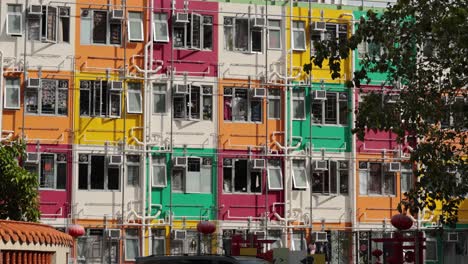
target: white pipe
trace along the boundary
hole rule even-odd
[[[2,132],[3,116],[3,103],[4,99],[3,94],[4,87],[3,86],[3,70],[4,58],[3,51],[0,50],[0,133]],[[4,140],[2,137],[1,133],[0,136],[0,137],[2,141]]]
[[[131,127],[130,130],[130,135],[131,139],[132,139],[138,144],[136,145],[145,146],[145,142],[141,142],[134,134],[134,130],[136,129],[141,130],[143,130],[144,127]],[[144,135],[143,136],[144,138]]]
[[[228,215],[228,219],[255,219],[260,220],[265,218],[263,216],[259,217],[245,216],[231,216],[230,213],[230,209],[227,210]]]

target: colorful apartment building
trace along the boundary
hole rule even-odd
[[[397,144],[395,134],[382,131],[368,131],[361,142],[352,133],[356,111],[362,99],[370,92],[381,94],[391,103],[392,96],[398,96],[398,90],[386,83],[385,74],[372,75],[373,82],[356,89],[348,85],[364,54],[379,51],[368,45],[361,45],[350,58],[341,61],[340,77],[332,79],[326,62],[306,73],[303,67],[315,53],[314,41],[349,37],[364,12],[357,7],[371,8],[384,7],[381,1],[325,1],[321,2],[257,1],[108,0],[26,1],[4,0],[0,5],[0,64],[2,96],[1,140],[17,136],[26,140],[28,156],[23,167],[38,174],[42,222],[64,230],[70,223],[82,225],[87,232],[78,241],[72,257],[79,263],[132,263],[138,255],[162,254],[232,253],[232,235],[267,240],[263,252],[280,246],[299,251],[315,245],[317,254],[324,254],[327,260],[351,261],[355,258],[371,258],[371,254],[355,250],[364,240],[356,243],[352,234],[358,230],[390,230],[390,221],[403,194],[415,181],[408,158],[411,138],[404,144]],[[215,223],[217,229],[212,235],[201,237],[196,224],[205,220]],[[429,225],[433,216],[426,211],[421,220]],[[462,214],[461,224],[466,224],[466,215]]]

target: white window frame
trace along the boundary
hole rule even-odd
[[[127,249],[129,249],[128,244],[129,240],[135,240],[137,241],[136,246],[137,244],[137,248],[138,256],[135,257],[139,257],[141,255],[141,251],[140,249],[141,247],[140,242],[139,229],[133,228],[125,229],[125,253],[124,251],[126,261],[133,261],[136,259],[134,258],[129,258],[127,253]],[[129,234],[129,232],[127,232],[131,230],[137,232],[137,235]]]
[[[268,116],[267,114],[268,119],[280,120],[282,115],[281,100],[281,90],[279,89],[278,89],[271,88],[267,89],[267,95],[268,103],[270,103],[272,101],[279,101],[279,107],[280,105],[279,113],[279,117],[271,116],[275,113],[271,113],[269,105],[267,108],[268,114]],[[272,95],[270,91],[272,90],[276,90],[279,91],[280,95]]]
[[[50,6],[44,5],[46,6],[42,6],[42,15],[34,15],[28,14],[27,19],[28,20],[27,24],[27,28],[28,40],[44,42],[49,43],[55,43],[59,42],[59,28],[60,28],[59,24],[63,24],[61,26],[62,29],[64,27],[63,22],[63,18],[59,14],[59,8],[66,8],[64,7],[56,7]],[[39,21],[39,39],[31,39],[30,30],[30,21],[37,20]],[[55,13],[55,23],[51,24],[48,23],[49,18],[54,16],[50,16],[50,10]],[[50,30],[54,32],[52,39],[49,35],[49,26],[53,26]],[[67,30],[70,33],[70,23]],[[45,26],[45,32],[42,30]],[[63,42],[63,35],[62,38],[61,42]]]
[[[373,57],[378,61],[380,60],[380,55],[381,57],[384,53],[384,48],[378,44],[371,42],[364,41],[360,43],[359,43],[357,48],[358,58],[360,60],[364,59],[366,56]],[[375,45],[378,50],[378,54],[371,53],[370,51],[370,47],[371,45]]]
[[[127,28],[128,40],[131,41],[137,42],[145,40],[144,39],[143,18],[143,14],[142,12],[130,11],[128,13]],[[132,38],[132,31],[131,24],[133,23],[137,23],[140,29],[141,34],[140,36],[136,38]],[[132,18],[130,14],[135,14],[141,16],[138,18]]]
[[[64,191],[67,189],[68,175],[68,168],[67,161],[59,161],[57,160],[57,156],[61,154],[66,154],[64,153],[40,153],[39,156],[39,162],[36,164],[25,163],[24,166],[28,171],[37,173],[38,179],[39,185],[38,183],[38,188],[41,190],[55,190]],[[43,178],[42,171],[42,158],[44,155],[48,155],[52,156],[53,162],[53,169],[54,173],[53,180],[53,186],[51,187],[42,187],[41,184],[41,179]],[[59,175],[58,174],[58,165],[60,164],[64,164],[65,166],[65,184],[64,188],[58,188],[57,185]]]
[[[23,12],[21,11],[8,11],[9,7],[11,7],[14,9],[18,8],[18,6],[20,10],[23,10],[23,6],[20,4],[7,4],[7,8],[6,27],[6,31],[7,35],[12,36],[22,36],[23,34]],[[12,29],[10,29],[9,24],[10,16],[14,16],[19,17],[20,21],[20,25],[19,32],[12,32]]]
[[[173,109],[173,118],[176,120],[205,121],[209,121],[213,119],[213,104],[212,91],[213,87],[209,85],[197,85],[187,84],[188,93],[184,94],[174,94],[173,99],[172,105]],[[199,89],[199,94],[197,100],[198,100],[199,108],[198,118],[192,117],[192,108],[186,106],[192,103],[192,88],[196,88],[195,87]],[[211,119],[205,119],[203,111],[205,107],[203,98],[207,96],[211,96]],[[184,107],[183,117],[175,117],[175,105],[174,100],[177,98],[182,98]],[[205,93],[204,88],[211,88],[211,93]],[[177,84],[173,88],[174,93],[176,88]]]
[[[300,231],[299,231],[300,233],[293,232],[291,235],[291,250],[293,251],[297,251],[306,250],[307,247],[306,234],[304,234]],[[300,248],[300,245],[302,241],[303,248]]]
[[[311,110],[312,118],[312,123],[315,124],[323,125],[340,126],[348,126],[349,124],[349,110],[350,105],[349,98],[349,94],[346,92],[326,92],[327,98],[327,100],[316,100],[312,98],[312,106]],[[327,123],[326,119],[327,103],[328,99],[333,93],[336,97],[336,103],[335,107],[336,115],[336,119],[335,123]],[[344,124],[341,123],[341,117],[340,104],[342,103],[345,102],[348,110],[346,114],[346,123]],[[321,104],[321,118],[320,122],[316,122],[316,121],[313,115],[314,114],[313,110],[314,110],[313,106],[320,104]],[[339,96],[345,93],[346,97],[347,98],[342,98]]]
[[[293,188],[297,189],[302,190],[309,188],[309,183],[307,175],[308,175],[307,170],[307,164],[306,160],[296,159],[292,161],[292,168],[293,168],[292,172],[293,184]],[[296,177],[300,177],[298,174],[297,176],[295,170],[300,170],[302,171],[305,178],[304,181],[306,183],[305,186],[298,186],[297,182]],[[295,165],[295,160],[297,164],[299,162],[305,166],[298,167],[300,166]]]
[[[5,78],[4,80],[5,86],[4,84],[5,89],[4,102],[4,109],[13,109],[17,110],[20,109],[21,101],[20,103],[21,88],[20,79],[18,78]],[[17,102],[17,105],[10,105],[9,106],[7,98],[8,90],[11,90],[13,95],[15,90],[16,90],[17,98],[16,97]],[[9,81],[13,82],[11,83],[13,84],[8,84]],[[0,82],[0,87],[2,87],[1,83]]]
[[[438,248],[437,245],[438,244],[436,239],[432,238],[427,238],[426,241],[426,249],[424,249],[425,253],[424,251],[425,262],[428,263],[437,263],[439,259],[439,256],[437,248]],[[437,250],[433,251],[431,251],[435,253],[435,259],[427,259],[426,254],[429,248],[427,245],[428,243],[435,245],[434,248]]]
[[[82,15],[87,9],[88,15],[87,17],[81,17],[81,23],[86,20],[90,21],[91,26],[90,29],[91,29],[89,43],[85,43],[80,32],[80,45],[89,45],[108,46],[106,45],[115,46],[121,46],[123,43],[123,34],[124,34],[123,30],[122,21],[118,20],[114,21],[110,19],[110,13],[105,10],[93,9],[84,8],[80,10]],[[94,24],[94,12],[107,12],[106,19],[106,32],[105,43],[96,43],[93,38]],[[120,25],[120,38],[119,43],[111,43],[111,25]],[[83,30],[82,23],[79,30]]]
[[[167,84],[165,83],[160,83],[154,82],[152,83],[153,99],[153,106],[152,113],[153,115],[157,115],[166,114],[167,112],[167,97],[168,99]],[[156,96],[163,96],[164,98],[164,108],[162,112],[156,112],[156,110],[154,106]],[[162,88],[160,89],[157,88]]]
[[[211,34],[212,42],[212,46],[213,46],[213,24],[204,23],[204,17],[213,17],[208,15],[204,15],[196,13],[190,13],[190,19],[189,23],[174,22],[174,27],[183,28],[183,45],[173,47],[176,49],[181,49],[204,50],[212,50],[213,47],[209,49],[204,47],[204,30],[205,26],[211,25],[212,29]],[[193,45],[193,24],[194,26],[193,20],[194,16],[199,16],[199,38],[200,36],[199,46]],[[190,45],[188,45],[188,33],[190,30]],[[177,36],[173,33],[173,39]]]
[[[292,40],[291,40],[293,51],[306,51],[307,47],[306,42],[305,21],[297,20],[293,20],[292,23],[292,28],[293,32],[292,36]],[[300,33],[304,36],[302,37],[303,39],[304,47],[296,47],[297,43],[295,43],[295,36],[294,38],[295,33]]]
[[[69,103],[68,105],[69,98],[69,94],[68,89],[70,85],[69,80],[57,79],[40,79],[40,88],[28,88],[26,83],[25,89],[24,100],[25,108],[24,110],[26,115],[34,115],[55,116],[68,116],[69,108]],[[54,113],[43,113],[43,108],[42,101],[44,88],[43,85],[43,81],[55,81],[56,85],[55,86],[55,100],[54,107],[55,105]],[[27,92],[36,93],[37,105],[36,104],[37,112],[29,112],[26,104],[27,96],[26,98]],[[67,110],[67,114],[59,114],[59,105],[60,101],[59,95],[60,91],[66,91],[67,95],[66,106]],[[60,87],[62,82],[68,85],[65,87]]]
[[[127,160],[126,167],[127,165],[127,182],[126,180],[127,185],[136,187],[140,186],[141,178],[141,170],[140,163],[141,165],[140,156],[138,155],[128,155],[126,156]],[[138,169],[138,174],[136,180],[134,179],[135,182],[129,182],[129,174],[130,170],[129,167],[137,167]],[[131,161],[133,160],[129,159],[129,156],[134,156],[138,157],[138,160],[136,161]]]
[[[168,14],[166,13],[153,13],[153,41],[156,42],[165,42],[165,43],[169,42],[169,35],[168,18]],[[156,25],[158,24],[163,25],[166,31],[166,35],[159,38],[159,37],[156,30]]]
[[[223,187],[223,192],[223,193],[228,194],[243,194],[258,195],[263,193],[263,174],[264,173],[260,172],[260,190],[257,192],[252,192],[251,189],[252,182],[251,181],[251,176],[252,172],[256,172],[260,171],[257,169],[253,169],[248,159],[232,159],[232,166],[230,167],[225,167],[223,161],[223,175],[224,173],[224,169],[231,169],[231,186],[230,186],[232,191],[225,191]],[[246,161],[247,165],[247,170],[245,171],[246,177],[246,192],[240,192],[235,190],[236,170],[236,161]],[[224,174],[223,176],[223,185],[224,187]]]
[[[151,166],[152,170],[151,171],[151,175],[152,187],[155,188],[163,188],[167,186],[167,171],[166,158],[165,156],[161,156],[153,155],[151,161]],[[155,174],[156,168],[162,169],[162,170],[164,174],[164,183],[162,184],[157,184],[155,180]]]
[[[227,25],[223,24],[223,29],[225,32],[227,27],[231,29],[231,37],[232,37],[230,45],[232,46],[232,50],[227,48],[228,44],[225,44],[224,49],[227,51],[246,53],[255,53],[262,54],[265,48],[264,41],[265,37],[264,36],[264,28],[259,28],[253,27],[253,20],[246,17],[223,17],[223,22],[225,19],[229,19],[232,21],[232,25]],[[247,20],[247,49],[245,50],[236,47],[236,34],[240,34],[240,32],[236,32],[236,22],[242,20]],[[252,41],[253,43],[252,32],[255,31],[260,31],[261,41],[261,51],[253,51],[252,48]],[[228,43],[228,40],[226,40],[226,36],[224,33],[224,39],[225,43]],[[241,33],[244,34],[244,32]]]
[[[143,113],[143,103],[141,83],[129,82],[127,85],[127,109],[127,113],[135,114],[139,114]],[[133,110],[131,110],[130,100],[130,96],[131,94],[137,96],[137,100],[139,100],[140,104],[139,109]],[[136,85],[135,86],[135,87],[132,86]]]
[[[339,23],[326,23],[325,28],[326,26],[326,31],[317,31],[312,28],[310,36],[311,42],[310,44],[311,48],[311,53],[313,57],[316,53],[316,52],[314,48],[314,41],[318,41],[331,40],[331,37],[335,38],[340,39],[341,37],[348,36],[348,28],[349,28],[347,24]],[[335,35],[331,36],[331,34],[327,34],[330,28],[334,28]],[[342,26],[346,26],[346,31],[345,31],[340,28]],[[318,36],[318,39],[314,39],[314,37],[317,38]]]
[[[178,193],[195,194],[212,194],[213,192],[212,184],[213,178],[212,166],[213,162],[213,157],[207,157],[189,156],[191,157],[186,157],[187,159],[187,166],[184,168],[174,167],[175,171],[176,170],[182,171],[182,190],[173,190],[173,191]],[[199,161],[200,170],[197,176],[195,177],[199,177],[200,187],[199,191],[188,191],[187,185],[188,185],[187,177],[193,177],[189,175],[189,168],[188,164],[190,159],[194,160],[198,159]],[[208,170],[210,174],[209,176],[210,182],[202,181],[206,178],[203,177],[203,167],[208,168],[210,169],[205,169],[205,173]],[[207,158],[212,160],[210,165],[204,165],[202,160]],[[203,185],[209,185],[209,189],[211,189],[207,192],[202,190],[201,186]],[[171,185],[172,183],[172,178],[171,180]]]
[[[400,190],[401,194],[402,194],[409,191],[410,190],[414,183],[413,166],[411,163],[403,163],[401,164],[400,179]],[[403,183],[404,179],[403,175],[406,175],[405,178],[408,177],[409,181],[409,189],[405,190],[403,188]]]
[[[279,160],[275,160],[278,164],[273,163],[275,162],[269,161],[268,162],[268,168],[267,172],[268,184],[268,189],[271,190],[283,190],[283,176],[282,172],[281,161]],[[280,186],[278,187],[271,186],[271,180],[272,174],[270,171],[272,170],[279,171],[280,179]]]
[[[222,119],[226,122],[231,122],[250,123],[254,123],[259,124],[263,123],[264,119],[264,107],[263,100],[255,98],[252,97],[253,90],[247,88],[233,87],[224,87],[224,89],[231,89],[232,93],[230,95],[226,94],[223,91],[223,103],[225,97],[231,97],[231,118],[230,120]],[[234,119],[233,108],[233,103],[232,101],[236,98],[235,95],[235,91],[237,90],[246,90],[247,97],[246,99],[247,103],[246,112],[247,110],[246,120],[240,120]],[[261,120],[259,121],[252,121],[252,103],[253,101],[257,101],[260,100],[261,106]],[[223,113],[224,111],[224,104],[223,106]]]
[[[122,187],[121,184],[122,186],[120,179],[121,175],[121,171],[120,166],[113,166],[109,165],[109,157],[101,154],[78,153],[78,158],[81,154],[89,156],[88,157],[88,161],[87,162],[83,162],[79,161],[78,172],[78,182],[79,180],[79,170],[80,165],[85,164],[87,164],[87,188],[85,189],[80,189],[79,183],[77,187],[78,191],[91,191],[120,192]],[[94,156],[103,156],[104,158],[104,178],[103,189],[101,189],[91,188],[92,184],[91,185],[92,178],[91,178],[93,170],[92,163],[92,157]],[[116,189],[109,189],[109,168],[118,168],[118,173],[117,178],[118,188]]]
[[[282,35],[281,25],[282,21],[281,20],[273,19],[268,19],[268,49],[275,50],[281,50],[282,48]],[[272,31],[276,31],[279,32],[280,39],[279,42],[279,47],[271,47],[270,44],[270,38],[272,37],[271,33]],[[279,22],[279,26],[274,26],[269,23],[272,22]]]
[[[349,162],[342,160],[328,160],[328,170],[321,171],[316,169],[316,171],[312,170],[312,182],[313,182],[314,178],[313,173],[322,173],[321,184],[323,186],[325,185],[326,181],[328,181],[328,190],[326,190],[322,186],[322,191],[318,191],[314,189],[312,184],[311,191],[313,194],[320,195],[349,195]],[[341,174],[342,170],[347,172],[348,182],[346,182],[347,189],[347,193],[342,193],[340,188],[341,184]],[[341,170],[340,166],[341,161],[347,163],[346,168]],[[332,188],[332,178],[335,178],[336,188],[334,191]],[[336,169],[335,174],[336,175],[332,175],[332,165],[333,163]],[[317,161],[313,161],[312,165],[313,163]]]
[[[163,246],[163,254],[166,254],[166,234],[165,236],[166,230],[164,229],[154,229],[153,227],[152,232],[152,243],[151,254],[156,255],[156,253],[154,249],[154,245],[155,245],[154,241],[157,240],[162,242]],[[163,233],[163,235],[161,235],[157,232],[159,231],[162,231]],[[155,235],[156,232],[159,235]]]
[[[108,86],[106,81],[99,80],[79,79],[80,87],[80,100],[79,104],[80,110],[80,117],[90,117],[113,118],[120,118],[122,111],[122,91],[111,91]],[[81,97],[83,91],[89,91],[88,100],[88,107],[89,113],[85,115],[81,113]],[[114,115],[111,110],[113,102],[116,98],[119,102],[119,108],[118,115]],[[95,109],[96,103],[95,104],[96,93],[100,93],[100,109]],[[82,82],[88,82],[92,86],[85,88],[80,86]],[[106,98],[102,98],[102,94],[104,91],[105,88],[107,93]],[[103,109],[103,100],[106,100],[107,109]],[[97,87],[96,83],[100,83],[99,87]],[[107,87],[103,88],[104,83]]]
[[[358,161],[358,166],[362,162],[367,162],[367,169],[361,169],[358,167],[359,171],[360,186],[360,190],[359,194],[362,196],[392,196],[392,197],[397,195],[397,189],[396,176],[397,176],[395,172],[390,172],[386,169],[388,169],[387,164],[382,162],[376,162]],[[371,166],[373,163],[377,163],[381,164],[380,177],[381,186],[381,190],[377,193],[372,193],[368,190],[370,189],[369,184],[371,175],[370,174],[371,170]],[[393,173],[393,193],[385,193],[385,172]],[[364,179],[362,179],[362,176],[367,177]],[[365,186],[365,194],[363,189]]]
[[[295,88],[295,90],[300,90],[304,94],[299,96],[295,95],[294,90],[291,93],[292,100],[293,106],[292,119],[295,120],[306,120],[306,93],[305,88],[301,87],[297,87],[299,88]],[[294,103],[296,101],[303,101],[303,117],[301,118],[297,117],[296,119],[294,112],[295,114],[295,110]]]

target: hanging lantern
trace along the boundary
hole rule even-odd
[[[203,234],[211,234],[215,232],[216,228],[215,224],[209,221],[201,221],[197,224],[197,228],[198,232],[202,233]]]
[[[85,230],[81,225],[73,224],[68,227],[68,234],[73,237],[76,238],[84,235],[85,234]]]
[[[413,220],[409,217],[407,215],[401,214],[396,214],[398,215],[394,215],[391,219],[391,222],[394,227],[400,230],[405,230],[410,229],[413,225]]]
[[[381,255],[382,257],[383,251],[379,249],[375,249],[372,251],[372,255],[377,258],[379,259],[380,257]]]

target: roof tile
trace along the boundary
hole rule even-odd
[[[2,220],[0,220],[0,241],[7,242],[12,241],[12,243],[17,243],[17,242],[29,244],[32,243],[36,243],[52,245],[58,245],[71,246],[73,243],[73,238],[69,235],[59,231],[50,226],[41,224],[25,222]]]

